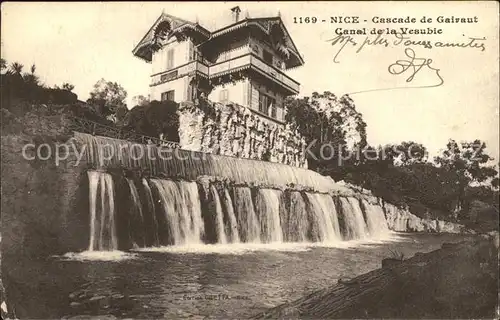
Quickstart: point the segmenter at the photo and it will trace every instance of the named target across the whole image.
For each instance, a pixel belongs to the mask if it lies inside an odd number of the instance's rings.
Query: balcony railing
[[[242,56],[221,62],[213,65],[209,67],[209,77],[211,78],[233,72],[241,68],[250,67],[259,71],[269,78],[277,81],[295,94],[299,92],[300,88],[300,84],[289,77],[281,71],[267,64],[258,57],[252,54],[247,54]]]
[[[74,116],[69,116],[70,123],[69,128],[73,131],[85,133],[93,135],[103,136],[143,144],[152,144],[161,145],[173,149],[180,148],[179,143],[144,135],[114,127],[109,126],[86,119]]]
[[[208,77],[209,70],[208,66],[199,61],[192,61],[188,63],[166,71],[161,73],[156,74],[152,76],[151,85],[155,85],[172,80],[177,78],[182,77],[195,71],[198,71]]]
[[[208,66],[202,62],[198,61],[192,61],[186,64],[152,76],[152,86],[179,78],[196,71],[211,78],[222,75],[242,69],[250,67],[261,73],[269,78],[278,82],[287,89],[295,94],[299,92],[300,88],[300,84],[285,74],[280,70],[266,63],[253,54],[246,53],[238,57],[233,58]]]
[[[289,88],[297,94],[300,90],[300,84],[285,74],[281,71],[269,65],[264,62],[259,58],[253,55],[252,56],[252,66],[256,67],[262,71],[267,75],[271,75],[272,78],[277,80]]]
[[[225,74],[232,71],[233,70],[242,67],[251,65],[251,55],[247,54],[242,56],[221,62],[210,66],[209,71],[209,75],[211,78],[220,75]]]

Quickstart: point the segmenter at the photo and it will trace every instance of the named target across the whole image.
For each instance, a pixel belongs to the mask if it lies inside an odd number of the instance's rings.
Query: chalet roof
[[[134,47],[133,54],[147,61],[151,61],[151,45],[154,41],[156,29],[162,22],[167,21],[170,25],[170,33],[175,34],[188,29],[195,32],[204,40],[203,44],[209,43],[213,39],[242,28],[252,26],[260,29],[271,37],[274,29],[281,29],[283,36],[283,45],[295,58],[295,62],[292,66],[299,66],[305,63],[299,52],[283,22],[280,16],[257,18],[246,18],[218,29],[212,32],[203,27],[198,22],[194,23],[168,14],[162,13],[153,25],[135,48]]]
[[[210,36],[210,32],[198,23],[193,22],[164,13],[162,13],[137,45],[133,50],[133,54],[147,61],[151,61],[151,50],[150,45],[154,43],[155,34],[159,26],[164,22],[168,22],[170,31],[173,35],[186,29],[190,29],[194,31],[207,38]]]
[[[275,25],[283,32],[285,46],[295,55],[298,60],[298,65],[303,65],[304,61],[299,52],[291,37],[282,20],[278,15],[274,17],[252,18],[247,18],[226,26],[219,29],[211,33],[211,35],[207,42],[222,35],[226,34],[245,27],[254,26],[259,28],[263,31],[270,36]]]

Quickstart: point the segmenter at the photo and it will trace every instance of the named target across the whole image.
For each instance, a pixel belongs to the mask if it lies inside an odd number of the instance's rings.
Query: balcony
[[[277,82],[282,86],[293,94],[298,94],[300,89],[300,84],[285,74],[280,70],[267,64],[258,57],[252,54],[248,54],[228,60],[209,66],[209,77],[212,78],[230,73],[249,68],[258,72],[270,79]]]
[[[209,66],[199,61],[192,61],[188,63],[166,71],[153,75],[151,86],[153,86],[180,78],[190,74],[198,73],[211,79],[231,73],[246,69],[250,69],[279,84],[291,94],[298,94],[300,89],[300,84],[285,74],[279,69],[268,64],[252,53],[247,53]]]
[[[152,77],[152,81],[150,86],[153,86],[170,81],[187,75],[193,74],[196,72],[200,73],[206,77],[208,77],[209,69],[206,65],[199,61],[191,61],[191,62],[154,75]]]
[[[247,54],[242,56],[241,56],[211,65],[209,69],[209,77],[211,78],[219,76],[233,72],[238,71],[238,69],[244,69],[251,65],[251,55]]]

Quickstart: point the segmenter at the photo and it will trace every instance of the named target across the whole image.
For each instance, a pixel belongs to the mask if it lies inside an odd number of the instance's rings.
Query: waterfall
[[[184,200],[183,204],[184,222],[186,238],[187,243],[200,243],[202,237],[204,233],[204,225],[202,217],[201,205],[198,188],[196,182],[177,182],[178,185]]]
[[[118,250],[118,241],[116,233],[115,216],[114,189],[113,180],[111,175],[107,173],[94,171],[88,171],[89,187],[89,199],[90,221],[90,238],[88,250],[91,251],[97,250],[102,251]],[[98,197],[100,198],[100,206],[99,204]]]
[[[205,232],[216,237],[216,243],[221,244],[245,242],[250,243],[312,242],[335,243],[342,240],[349,240],[381,237],[389,232],[384,212],[381,206],[351,197],[340,197],[341,218],[337,213],[337,208],[331,195],[327,194],[299,191],[284,191],[268,188],[257,188],[253,190],[249,187],[237,186],[230,188],[226,186],[219,187],[215,184],[209,184],[210,197],[206,200],[212,202],[213,214],[213,223],[207,224],[212,230],[206,230],[201,206],[200,193],[197,182],[177,181],[162,179],[143,179],[137,185],[132,179],[124,178],[123,189],[119,183],[115,188],[111,174],[99,171],[88,171],[89,187],[90,240],[88,250],[118,250],[117,225],[128,230],[120,229],[120,237],[128,237],[119,242],[123,248],[128,242],[133,247],[141,247],[167,245],[186,245],[201,244],[205,238]],[[120,202],[116,208],[115,194],[129,195],[129,202]]]
[[[393,205],[392,204],[384,203],[384,207],[386,212],[386,222],[392,226],[392,230],[397,231],[404,231],[408,230],[408,222],[409,212],[405,209],[400,209]],[[406,214],[399,214],[404,213]]]
[[[196,183],[192,182],[176,182],[168,180],[150,179],[155,186],[161,198],[164,210],[165,217],[168,224],[169,243],[176,245],[201,243],[201,238],[204,229],[201,214],[201,210],[199,196]]]
[[[154,199],[152,193],[151,189],[146,179],[142,179],[142,184],[144,188],[146,199],[148,205],[147,207],[150,214],[150,226],[151,224],[150,230],[146,230],[147,235],[148,233],[152,234],[152,245],[157,246],[161,245],[160,244],[159,237],[159,231],[158,222],[156,216]]]
[[[238,243],[240,242],[240,238],[238,229],[238,225],[233,206],[231,197],[227,188],[224,188],[224,202],[226,210],[229,220],[229,229],[231,237],[231,243]]]
[[[89,185],[89,199],[90,221],[90,238],[88,251],[93,251],[96,246],[96,240],[95,238],[96,228],[98,228],[97,221],[96,203],[97,191],[99,180],[99,173],[92,171],[88,171]]]
[[[341,240],[341,235],[338,217],[338,215],[335,204],[332,197],[326,194],[316,194],[318,201],[322,208],[325,213],[325,219],[330,219],[332,226],[333,230],[333,234],[328,239],[328,241],[336,241]]]
[[[141,247],[145,246],[145,235],[146,231],[144,228],[144,219],[142,210],[142,206],[137,189],[134,183],[130,178],[126,178],[132,198],[134,205],[133,215],[129,220],[129,230],[133,233],[131,237],[133,242],[137,246],[141,246]]]
[[[309,203],[309,210],[312,214],[313,221],[312,222],[313,227],[312,234],[313,240],[324,242],[334,242],[340,240],[340,233],[337,216],[333,200],[329,195],[323,194],[311,194],[313,193],[305,193]]]
[[[368,231],[371,237],[379,237],[387,234],[389,231],[386,219],[383,210],[381,206],[372,204],[365,200],[362,200],[363,207],[365,208],[365,213]]]
[[[366,238],[367,234],[366,226],[360,206],[358,200],[352,197],[345,198],[341,197],[340,199],[344,218],[345,229],[346,235],[346,240],[357,239],[361,239]]]
[[[202,175],[224,177],[238,184],[261,184],[279,186],[291,184],[309,187],[315,190],[327,192],[335,188],[335,182],[329,177],[323,176],[317,172],[284,164],[225,156],[179,149],[169,150],[152,144],[146,145],[105,137],[75,132],[75,139],[81,142],[84,147],[84,153],[88,162],[95,165],[100,169],[105,169],[109,167],[122,167],[132,169],[138,168],[150,171],[151,175],[157,177],[161,175],[171,177],[175,176],[191,181]]]
[[[251,192],[250,188],[246,187],[234,187],[235,201],[235,207],[237,215],[239,230],[239,234],[243,242],[260,242],[260,224],[257,217],[255,212],[254,207],[252,200]]]
[[[281,191],[270,189],[258,189],[255,208],[260,218],[262,237],[264,242],[282,242],[283,238],[283,233],[280,220],[280,205]]]
[[[365,200],[358,200],[353,197],[339,197],[338,206],[331,195],[338,188],[332,179],[308,170],[275,163],[208,154],[178,149],[160,153],[161,149],[155,145],[144,145],[108,138],[76,133],[75,138],[83,143],[88,163],[97,167],[99,171],[88,171],[90,230],[88,250],[116,250],[120,248],[172,245],[197,245],[204,241],[222,244],[243,242],[248,243],[314,242],[335,243],[339,241],[384,236],[388,231],[388,224],[392,229],[405,227],[409,220],[390,213],[395,210],[387,204],[385,215],[381,206]],[[118,166],[126,169],[144,169],[150,178],[142,178],[140,182],[124,177],[117,177],[116,181],[105,169]],[[202,201],[215,211],[202,210]],[[210,177],[208,186],[201,177]],[[165,177],[175,177],[175,181]],[[209,197],[205,194],[208,187]]]
[[[175,184],[174,182],[162,180],[152,179],[151,181],[157,190],[162,202],[164,215],[167,222],[168,234],[168,244],[179,244],[181,240],[179,221],[179,214],[176,210],[174,202],[177,194],[174,194],[170,185],[167,185],[168,182]],[[177,198],[180,198],[180,194],[179,194]]]
[[[293,190],[290,194],[290,203],[287,222],[288,227],[286,232],[287,236],[287,241],[292,242],[303,242],[308,240],[308,233],[309,223],[307,217],[307,208],[301,193]]]
[[[221,202],[218,194],[217,190],[214,185],[211,185],[210,189],[211,191],[212,197],[215,204],[216,215],[216,219],[217,237],[218,243],[225,244],[227,243],[227,237],[225,231],[223,214]]]

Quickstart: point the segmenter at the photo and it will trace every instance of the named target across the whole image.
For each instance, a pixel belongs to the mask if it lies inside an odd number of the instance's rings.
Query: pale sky
[[[151,65],[133,56],[132,50],[162,12],[193,21],[197,20],[211,30],[227,24],[231,7],[239,5],[244,13],[247,9],[251,17],[276,16],[279,11],[295,43],[305,60],[305,65],[290,71],[289,75],[301,83],[301,95],[309,95],[313,92],[331,91],[337,95],[375,89],[415,85],[423,86],[438,83],[436,73],[426,67],[419,71],[411,83],[405,83],[410,71],[401,75],[390,75],[387,67],[398,60],[405,59],[405,46],[365,46],[359,53],[355,52],[367,36],[362,35],[354,36],[359,46],[346,45],[338,57],[339,63],[334,63],[333,58],[340,47],[325,41],[336,36],[335,29],[340,27],[349,29],[399,27],[419,28],[434,27],[444,29],[441,35],[415,35],[410,38],[415,41],[469,42],[468,37],[484,38],[485,51],[474,48],[427,48],[417,45],[412,46],[417,58],[433,59],[431,66],[439,71],[444,83],[440,87],[367,92],[351,95],[367,124],[368,142],[374,145],[412,140],[424,144],[432,154],[444,147],[449,138],[464,140],[481,139],[487,141],[489,153],[498,159],[499,149],[499,71],[498,2],[476,2],[439,3],[355,2],[210,3],[179,2],[143,3],[2,3],[2,57],[10,63],[16,61],[25,65],[26,71],[34,63],[42,80],[48,85],[73,83],[80,100],[86,100],[93,84],[101,78],[120,83],[128,93],[128,104],[134,95],[149,93]],[[415,17],[418,21],[424,16],[435,19],[439,16],[452,17],[478,17],[478,23],[376,24],[371,21],[374,16],[383,17]],[[360,16],[360,24],[331,24],[330,16]],[[318,23],[294,23],[294,17],[318,17]],[[386,36],[393,43],[395,36]],[[368,34],[369,40],[376,37]]]

